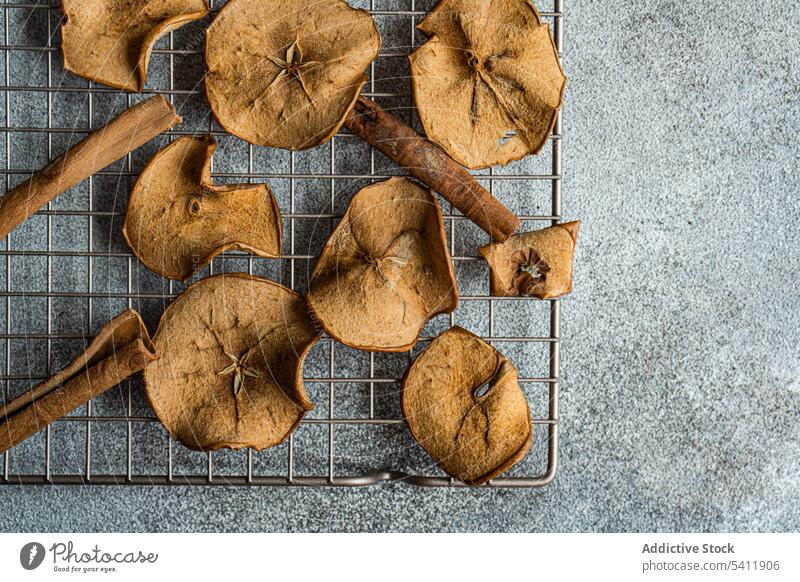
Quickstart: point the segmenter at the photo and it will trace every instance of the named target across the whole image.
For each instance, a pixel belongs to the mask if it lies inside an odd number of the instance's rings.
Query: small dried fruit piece
[[[531,421],[527,401],[518,383],[516,369],[508,359],[474,334],[456,326],[438,336],[407,370],[402,387],[402,404],[404,415],[414,438],[448,474],[471,485],[483,484],[509,469],[526,455],[531,445]]]
[[[170,305],[163,315],[153,342],[162,358],[144,371],[147,396],[157,416],[171,434],[189,448],[202,450],[254,448],[259,450],[281,444],[297,426],[307,410],[314,408],[304,390],[302,371],[305,356],[319,337],[301,296],[275,282],[243,274],[225,274],[204,279],[192,285]]]
[[[201,137],[184,136],[158,152],[148,163],[133,188],[123,229],[124,237],[135,254],[150,269],[170,279],[185,280],[220,253],[232,249],[247,251],[267,258],[280,257],[282,232],[281,217],[273,195],[266,184],[214,185],[210,173],[211,158],[217,146],[214,136],[209,134]]]
[[[62,0],[62,9],[66,17],[61,29],[64,64],[66,69],[80,76],[115,88],[136,92],[143,90],[146,82],[147,67],[152,49],[159,38],[193,20],[201,19],[210,11],[206,0]]]
[[[326,141],[339,130],[366,81],[365,70],[378,54],[381,40],[373,19],[368,12],[351,8],[344,0],[231,0],[220,12],[207,31],[206,60],[207,64],[206,91],[212,110],[222,126],[235,135],[254,144],[296,150],[313,147]]]
[[[553,128],[561,105],[566,81],[548,25],[542,23],[534,7],[526,0],[494,0],[490,2],[470,0],[442,0],[418,26],[430,39],[410,56],[413,92],[422,124],[428,137],[437,143],[455,159],[469,168],[477,169],[510,162],[541,150]]]
[[[544,229],[512,236],[502,243],[491,244],[480,249],[480,253],[488,262],[491,272],[491,294],[497,296],[532,296],[541,299],[554,299],[572,292],[573,255],[576,244],[580,221],[573,221]]]
[[[372,351],[406,351],[413,346],[426,322],[436,314],[453,312],[459,302],[453,266],[447,247],[441,211],[432,193],[406,178],[394,178],[364,188],[355,195],[340,223],[328,241],[312,274],[307,298],[313,313],[331,337],[351,347]]]

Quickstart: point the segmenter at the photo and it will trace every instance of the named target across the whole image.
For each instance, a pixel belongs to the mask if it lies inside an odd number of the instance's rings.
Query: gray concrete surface
[[[617,2],[581,0],[567,3],[565,62],[570,81],[564,109],[565,216],[584,219],[576,263],[575,293],[563,303],[563,384],[561,462],[556,483],[542,490],[421,490],[398,484],[358,490],[292,489],[0,486],[1,530],[246,531],[728,531],[797,531],[800,526],[800,333],[798,329],[800,254],[798,227],[800,94],[800,7],[790,0],[759,3],[653,1]],[[41,305],[24,297],[12,323],[30,334],[42,330]],[[57,305],[56,328],[83,329],[87,315],[80,303]],[[53,266],[53,285],[76,290],[85,285],[81,265]],[[42,289],[41,266],[32,258],[12,273],[18,288]],[[124,265],[95,263],[98,292],[124,282]],[[33,167],[45,152],[42,141],[12,150],[11,167]],[[98,249],[126,249],[115,225],[94,225]],[[127,185],[95,189],[96,204],[124,208]],[[13,365],[42,370],[41,345],[27,342]],[[43,22],[33,17],[10,44],[41,44]],[[43,224],[14,233],[17,248],[40,249]],[[32,95],[15,113],[14,125],[35,124],[39,96]],[[393,435],[391,457],[421,461],[404,435]],[[98,428],[99,456],[114,468],[116,439]],[[71,231],[85,237],[85,225],[66,222],[54,229],[57,244],[71,245]],[[55,462],[82,461],[81,450],[71,450],[69,435],[59,435],[64,447]],[[135,277],[136,289],[157,289],[164,284],[143,271]],[[55,124],[66,127],[82,105],[78,100]],[[80,205],[86,194],[78,189],[57,203]],[[119,305],[109,302],[108,310],[95,304],[93,317],[99,321]],[[140,305],[151,323],[157,320],[160,305]],[[38,75],[34,53],[18,74]],[[233,143],[223,159],[242,163]],[[479,327],[482,315],[466,313],[465,322]],[[467,285],[483,279],[474,273],[461,273]],[[121,393],[101,403],[113,412]],[[341,354],[348,366],[358,366],[357,355]],[[378,462],[375,451],[365,451],[366,466]],[[342,163],[360,164],[358,152]],[[64,83],[80,85],[66,74]],[[55,363],[62,352],[53,345]],[[74,353],[74,341],[63,352]]]

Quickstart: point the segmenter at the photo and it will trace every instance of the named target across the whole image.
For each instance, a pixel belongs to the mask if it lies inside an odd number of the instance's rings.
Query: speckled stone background
[[[800,7],[791,0],[757,3],[655,1],[619,2],[580,0],[566,3],[564,59],[570,81],[564,109],[564,216],[584,220],[576,261],[575,293],[563,303],[561,466],[555,484],[540,490],[427,490],[396,484],[356,490],[320,489],[0,486],[1,530],[248,531],[473,531],[797,531],[800,526],[800,316],[798,215],[800,130]],[[67,253],[51,260],[51,290],[87,291],[87,261],[68,252],[85,251],[89,228],[96,252],[126,252],[119,230],[129,180],[107,175],[93,180],[92,210],[109,212],[92,217],[52,215],[51,246]],[[45,297],[12,296],[10,330],[32,339],[12,344],[10,370],[36,379],[47,368],[47,331],[67,335],[97,325],[128,304],[125,300],[93,300],[53,297],[51,330],[47,328]],[[373,445],[357,434],[341,435],[354,448],[341,469],[357,470],[389,463],[424,464],[425,459],[400,429]],[[9,8],[8,46],[46,46],[49,28],[54,31],[61,13]],[[1,284],[19,292],[47,289],[47,258],[33,254],[0,259]],[[84,425],[64,422],[54,429],[53,472],[82,471]],[[93,472],[124,472],[124,432],[93,424]],[[47,127],[46,92],[18,91],[10,95],[11,116],[2,125]],[[7,86],[47,85],[47,53],[14,51]],[[37,132],[13,135],[9,167],[27,169],[42,166],[48,155],[48,139]],[[128,259],[97,257],[93,261],[91,286],[95,293],[125,292]],[[85,94],[53,95],[52,126],[81,126],[88,112]],[[499,188],[496,194],[521,213],[549,212],[547,189],[522,194],[512,182]],[[12,234],[12,248],[34,251],[47,248],[47,216],[37,216]],[[330,179],[297,188],[297,211],[330,212]],[[369,158],[364,145],[336,138],[338,173],[361,173]],[[248,171],[247,148],[233,139],[221,142],[216,172]],[[407,91],[403,59],[376,74],[376,92]],[[544,310],[502,313],[504,324],[532,334],[542,330]],[[177,98],[191,131],[209,127],[201,95]],[[14,470],[41,471],[42,438],[21,445]],[[191,90],[202,76],[201,62],[180,57],[173,87]],[[329,171],[330,150],[325,146],[298,156],[298,172]],[[125,99],[111,93],[93,98],[92,114],[97,124],[125,106]],[[145,294],[167,291],[165,283],[133,263],[132,289]],[[286,154],[257,148],[253,171],[285,171]],[[59,199],[52,209],[88,210],[89,188],[83,185]],[[128,392],[122,388],[95,404],[94,414],[125,412]],[[76,341],[51,342],[51,365],[58,368],[77,352]],[[299,232],[298,245],[313,250],[324,240],[329,224]],[[465,265],[458,281],[477,293],[484,291],[485,273]],[[62,71],[59,55],[52,54],[52,84],[80,87],[86,83]],[[384,47],[407,48],[408,34],[383,21]],[[344,374],[363,369],[363,357],[343,350],[336,353]],[[135,300],[153,330],[164,300]],[[278,263],[256,261],[255,271],[287,282],[287,270]],[[479,330],[486,314],[467,309],[458,312],[456,321]],[[163,471],[163,457],[136,449],[142,468]],[[363,395],[343,388],[342,413],[364,406]],[[158,55],[151,67],[151,87],[170,87]],[[362,183],[344,184],[333,202],[337,213]],[[467,227],[457,238],[468,254],[481,237]],[[130,412],[145,414],[147,406],[134,382]],[[177,467],[196,468],[203,460],[176,450]],[[132,156],[134,174],[159,144],[153,144]],[[410,9],[412,0],[376,1],[376,8]],[[392,390],[377,399],[378,413],[392,414]],[[550,164],[547,156],[517,166],[538,173]],[[322,350],[307,373],[325,374],[326,351]],[[54,135],[52,152],[63,151],[70,134]],[[241,465],[241,455],[221,459],[220,471]],[[185,43],[197,42],[202,24],[183,32]],[[391,375],[406,365],[402,357],[381,372]],[[543,405],[542,391],[529,393],[534,410]],[[324,442],[324,434],[309,440],[309,464],[315,462],[313,442]],[[279,198],[288,185],[270,180]],[[298,266],[296,285],[304,285],[305,268]],[[222,268],[248,268],[246,259]],[[379,158],[380,172],[394,171]]]

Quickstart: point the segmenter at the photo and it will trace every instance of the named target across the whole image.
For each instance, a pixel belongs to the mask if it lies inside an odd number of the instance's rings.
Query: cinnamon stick
[[[42,207],[62,193],[115,162],[181,121],[174,108],[160,93],[128,109],[102,128],[94,132],[52,161],[28,180],[15,187],[0,200],[0,239],[4,237]]]
[[[355,105],[346,118],[345,127],[375,147],[433,190],[440,194],[498,242],[504,241],[519,228],[520,221],[513,213],[482,187],[468,171],[448,156],[441,148],[418,134],[415,130],[384,110],[373,101],[360,96]]]
[[[4,452],[43,429],[54,421],[103,393],[156,359],[157,355],[148,333],[138,313],[134,310],[128,310],[115,317],[103,327],[84,352],[58,373],[0,408],[0,453]]]

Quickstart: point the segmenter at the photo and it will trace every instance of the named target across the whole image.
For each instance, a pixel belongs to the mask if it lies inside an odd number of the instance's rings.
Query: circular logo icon
[[[23,568],[27,570],[33,570],[39,567],[45,558],[45,549],[43,545],[37,542],[30,542],[23,546],[20,552],[20,562]]]

